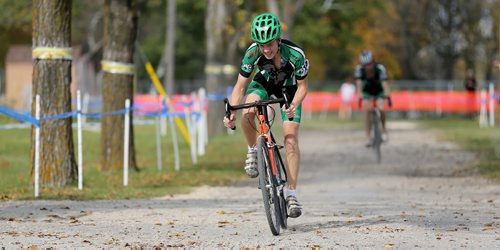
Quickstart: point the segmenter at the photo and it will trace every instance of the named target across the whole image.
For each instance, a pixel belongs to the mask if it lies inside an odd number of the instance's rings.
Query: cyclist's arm
[[[297,90],[291,104],[292,105],[296,108],[300,105],[305,98],[306,95],[308,91],[308,83],[307,76],[306,78],[299,80],[297,80]]]
[[[358,96],[358,98],[361,98],[362,96],[362,81],[360,79],[356,79],[356,89]]]
[[[233,91],[231,95],[231,99],[230,104],[232,105],[236,105],[240,104],[245,94],[245,93],[250,81],[250,78],[248,78],[240,74],[239,73],[237,81],[233,89]]]
[[[390,88],[387,80],[383,80],[385,81],[382,81],[382,85],[383,85],[384,92],[386,96],[390,96]]]

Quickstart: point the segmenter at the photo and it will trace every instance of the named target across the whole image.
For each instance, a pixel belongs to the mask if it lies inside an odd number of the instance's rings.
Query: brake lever
[[[230,106],[229,102],[227,98],[224,99],[225,113],[227,118],[230,119],[231,111],[231,104]],[[234,130],[236,129],[236,126],[235,126],[230,129]]]

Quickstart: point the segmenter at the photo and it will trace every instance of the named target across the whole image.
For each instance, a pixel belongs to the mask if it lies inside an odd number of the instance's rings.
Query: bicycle
[[[380,111],[376,104],[376,98],[371,98],[372,103],[372,107],[370,111],[371,131],[371,135],[369,147],[372,147],[376,158],[377,163],[381,163],[381,157],[382,159],[381,150],[381,146],[383,142],[381,127],[382,127],[380,115]],[[389,95],[383,98],[388,101],[389,107],[392,107],[392,101]],[[359,102],[359,106],[362,107],[362,100],[360,97]]]
[[[257,152],[259,179],[259,188],[261,191],[266,215],[270,229],[273,235],[279,235],[281,229],[287,229],[287,220],[288,216],[287,211],[286,197],[284,195],[284,189],[287,183],[287,175],[284,163],[279,150],[285,147],[278,145],[271,131],[272,124],[269,119],[268,106],[277,103],[284,103],[288,109],[290,101],[283,88],[283,97],[281,98],[242,104],[231,106],[227,98],[224,99],[226,118],[230,116],[232,110],[237,110],[247,108],[257,108],[258,123]],[[288,119],[293,121],[293,118]]]

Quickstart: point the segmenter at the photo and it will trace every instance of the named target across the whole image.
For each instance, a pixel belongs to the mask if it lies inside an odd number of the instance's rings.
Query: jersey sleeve
[[[387,74],[385,67],[381,64],[377,64],[377,68],[379,69],[380,73],[380,80],[383,81],[387,80],[388,79]]]
[[[297,80],[301,80],[306,78],[308,74],[309,68],[309,61],[305,57],[301,59],[303,60],[299,60],[299,62],[296,66],[295,71],[295,77]]]
[[[261,54],[259,49],[256,43],[252,43],[246,51],[241,63],[239,73],[243,76],[249,78],[254,69],[256,60],[258,59]]]
[[[362,75],[361,65],[357,65],[355,69],[354,74],[355,79],[361,79]]]

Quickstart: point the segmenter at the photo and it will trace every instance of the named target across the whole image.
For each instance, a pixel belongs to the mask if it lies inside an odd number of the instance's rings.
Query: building
[[[12,45],[8,50],[6,59],[5,68],[6,83],[5,86],[5,102],[8,107],[20,111],[26,111],[31,109],[32,91],[33,62],[32,57],[32,50],[31,45]],[[71,92],[73,99],[76,95],[76,77],[75,62],[79,57],[79,50],[73,50],[73,56],[72,75]]]

